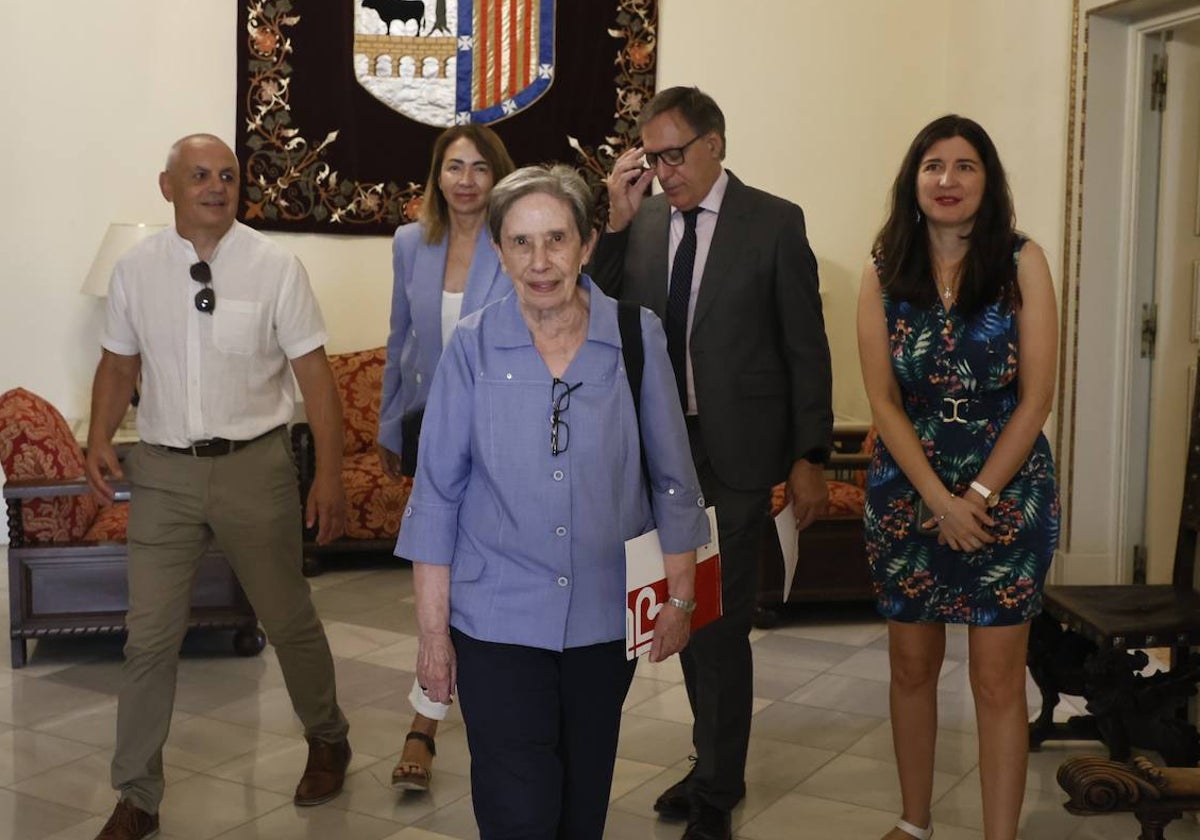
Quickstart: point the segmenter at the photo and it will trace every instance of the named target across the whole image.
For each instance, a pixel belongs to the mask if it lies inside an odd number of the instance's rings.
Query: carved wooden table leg
[[[1150,814],[1135,811],[1135,815],[1141,827],[1141,832],[1138,840],[1166,840],[1164,832],[1167,825],[1183,816],[1181,811],[1165,813],[1161,812]]]

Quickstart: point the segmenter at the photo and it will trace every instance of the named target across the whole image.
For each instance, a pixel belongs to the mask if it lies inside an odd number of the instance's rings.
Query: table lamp
[[[141,240],[164,229],[166,224],[126,223],[112,223],[108,227],[97,251],[87,275],[80,289],[82,293],[106,298],[113,269],[118,259]]]

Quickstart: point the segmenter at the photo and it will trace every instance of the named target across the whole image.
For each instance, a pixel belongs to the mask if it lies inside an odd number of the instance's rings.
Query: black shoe
[[[655,812],[667,818],[682,820],[688,819],[690,815],[690,806],[688,789],[690,780],[694,772],[694,763],[692,767],[683,779],[666,789],[656,800],[653,807]]]
[[[730,812],[717,808],[699,800],[693,800],[691,804],[691,813],[682,840],[732,840]]]

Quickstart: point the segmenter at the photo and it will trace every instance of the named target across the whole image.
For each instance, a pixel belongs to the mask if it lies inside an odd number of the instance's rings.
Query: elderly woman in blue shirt
[[[488,228],[515,292],[460,321],[437,371],[429,397],[414,488],[395,552],[413,560],[419,637],[417,677],[431,700],[446,701],[457,691],[472,757],[472,796],[481,839],[602,838],[624,699],[635,669],[625,654],[624,540],[658,527],[671,599],[659,614],[650,658],[658,662],[686,646],[694,600],[695,549],[710,537],[662,326],[648,310],[641,310],[644,355],[640,428],[623,362],[616,304],[580,273],[594,246],[591,189],[573,169],[559,166],[521,168],[494,186]]]

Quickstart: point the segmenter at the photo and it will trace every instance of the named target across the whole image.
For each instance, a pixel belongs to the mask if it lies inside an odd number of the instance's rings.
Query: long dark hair
[[[938,299],[924,215],[917,212],[917,176],[922,159],[936,142],[960,136],[976,150],[983,165],[985,184],[980,206],[970,233],[967,252],[964,258],[956,306],[967,318],[998,300],[1005,300],[1015,307],[1021,305],[1013,255],[1017,240],[1012,198],[1006,175],[993,142],[981,126],[969,118],[951,114],[933,120],[919,132],[906,153],[892,188],[889,216],[876,237],[872,253],[879,268],[881,285],[889,297],[928,306]]]

